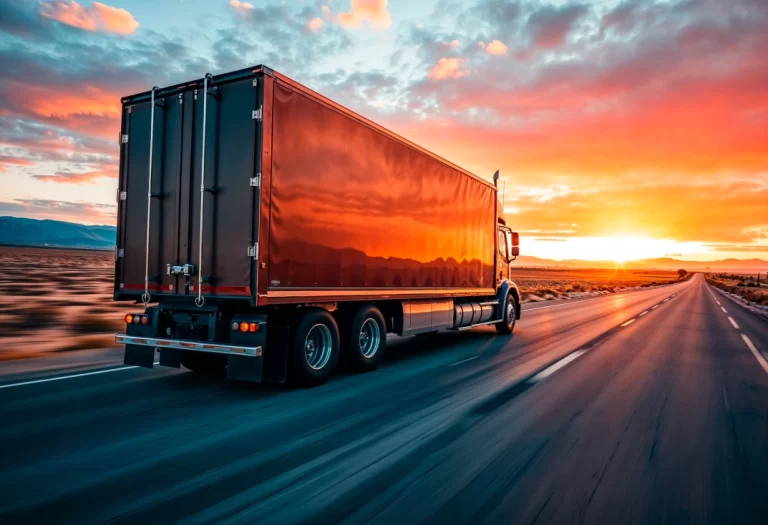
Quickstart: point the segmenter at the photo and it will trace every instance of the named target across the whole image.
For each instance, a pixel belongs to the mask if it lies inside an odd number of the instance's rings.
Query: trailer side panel
[[[273,129],[269,269],[269,290],[277,296],[282,292],[305,290],[408,290],[423,289],[443,292],[494,291],[495,194],[494,188],[368,125],[356,118],[294,89],[284,83],[275,82],[273,98]]]

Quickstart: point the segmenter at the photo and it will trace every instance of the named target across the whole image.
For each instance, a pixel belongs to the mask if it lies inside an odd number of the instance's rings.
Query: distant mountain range
[[[61,221],[28,219],[8,216],[0,216],[0,244],[11,245],[40,246],[109,250],[115,247],[116,231],[115,226],[89,226]],[[625,262],[622,267],[626,269],[649,269],[672,270],[685,269],[689,271],[732,271],[737,272],[768,271],[768,261],[757,259],[740,260],[736,259],[728,259],[704,262],[679,260],[672,258],[653,258]],[[568,260],[558,261],[528,256],[519,256],[514,265],[519,267],[580,268],[614,269],[618,264],[614,261],[600,261]]]
[[[60,221],[27,219],[8,216],[0,216],[0,244],[13,245],[60,247],[71,248],[109,250],[114,248],[116,236],[116,227],[104,225],[90,226]]]
[[[652,258],[627,261],[620,265],[623,269],[654,269],[675,271],[679,269],[684,269],[688,271],[705,271],[722,272],[726,271],[739,272],[768,272],[768,261],[756,258],[743,260],[739,259],[726,259],[711,261],[688,261],[665,257],[666,258]],[[579,268],[604,269],[616,269],[619,265],[614,261],[587,261],[574,259],[559,261],[545,259],[529,256],[519,256],[514,265],[522,267],[541,267],[574,269]]]

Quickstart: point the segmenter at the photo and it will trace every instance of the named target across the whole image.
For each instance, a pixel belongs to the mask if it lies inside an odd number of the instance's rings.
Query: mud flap
[[[263,359],[249,356],[245,356],[229,355],[227,362],[227,378],[232,379],[253,382],[262,382],[262,377]]]
[[[275,326],[270,331],[267,344],[264,350],[264,381],[274,383],[285,383],[288,375],[288,361],[290,352],[291,334],[290,326],[286,323],[280,324],[275,323]]]
[[[181,351],[177,349],[167,348],[160,348],[160,357],[159,364],[162,366],[172,367],[176,368],[180,368],[181,362]]]
[[[130,344],[125,346],[124,365],[137,366],[147,368],[153,368],[155,353],[155,348],[141,345],[132,345]]]

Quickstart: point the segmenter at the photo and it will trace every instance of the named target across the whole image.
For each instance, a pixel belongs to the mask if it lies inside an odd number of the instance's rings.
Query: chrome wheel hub
[[[321,370],[327,365],[332,353],[332,339],[330,331],[326,325],[319,323],[310,328],[305,340],[305,357],[310,368],[317,370]]]
[[[377,322],[371,318],[366,319],[361,328],[359,339],[360,348],[362,353],[365,358],[372,358],[377,353],[380,343],[380,328]]]

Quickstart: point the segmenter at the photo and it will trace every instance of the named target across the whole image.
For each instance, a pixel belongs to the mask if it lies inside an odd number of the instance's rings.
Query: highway
[[[516,523],[633,524],[665,523],[768,524],[768,323],[734,303],[697,276],[680,284],[592,298],[525,305],[513,337],[497,336],[492,327],[391,340],[386,361],[378,371],[363,375],[342,374],[321,387],[305,390],[231,382],[166,368],[151,370],[123,367],[119,350],[75,353],[0,364],[0,523],[377,523]]]

